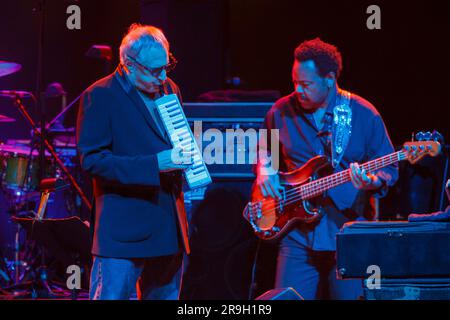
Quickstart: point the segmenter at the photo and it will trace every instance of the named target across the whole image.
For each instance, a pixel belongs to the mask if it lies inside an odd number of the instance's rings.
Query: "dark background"
[[[194,101],[201,93],[226,87],[226,80],[233,76],[241,77],[244,89],[278,89],[283,96],[292,90],[290,71],[294,49],[301,41],[319,36],[324,40],[337,45],[343,56],[344,69],[340,82],[341,86],[366,98],[376,106],[382,115],[395,145],[401,145],[414,132],[424,129],[436,129],[449,138],[448,123],[448,91],[450,23],[444,1],[376,1],[381,9],[382,30],[369,30],[366,26],[366,9],[374,1],[224,0],[126,0],[83,0],[77,1],[47,0],[44,42],[43,87],[52,82],[61,82],[68,93],[70,101],[95,80],[105,75],[105,68],[101,61],[85,57],[85,53],[92,44],[108,44],[114,50],[113,67],[118,61],[118,46],[128,26],[133,22],[140,21],[161,27],[166,33],[179,64],[172,76],[181,87],[185,101]],[[3,1],[1,2],[0,35],[0,59],[20,62],[24,68],[18,73],[0,78],[0,89],[34,91],[36,86],[37,39],[38,21],[32,10],[38,0]],[[81,30],[67,30],[66,25],[66,7],[75,3],[81,7]],[[0,127],[0,139],[16,131],[23,133],[25,126],[7,124]],[[13,115],[12,107],[7,99],[0,98],[0,114]],[[66,118],[66,125],[74,125],[75,108]]]

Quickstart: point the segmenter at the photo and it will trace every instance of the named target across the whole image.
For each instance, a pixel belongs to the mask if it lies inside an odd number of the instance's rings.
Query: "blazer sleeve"
[[[102,88],[94,88],[85,92],[82,96],[78,113],[77,124],[77,143],[82,169],[94,176],[98,176],[108,180],[128,185],[156,186],[160,186],[160,178],[158,162],[156,154],[133,156],[119,156],[112,153],[113,134],[112,136],[110,111],[107,92]]]

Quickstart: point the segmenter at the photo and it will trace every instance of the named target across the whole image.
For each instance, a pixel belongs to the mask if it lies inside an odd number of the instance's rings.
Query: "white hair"
[[[128,32],[122,40],[120,47],[120,60],[121,64],[125,64],[126,56],[130,55],[135,58],[137,57],[142,49],[145,48],[149,49],[156,45],[161,45],[169,53],[169,44],[162,30],[158,28],[153,26],[145,25],[134,23],[129,28]]]

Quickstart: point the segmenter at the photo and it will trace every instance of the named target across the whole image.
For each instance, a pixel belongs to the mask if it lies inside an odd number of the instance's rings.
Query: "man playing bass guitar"
[[[322,217],[310,223],[298,223],[280,240],[275,287],[292,287],[306,299],[357,299],[362,292],[362,281],[346,280],[337,280],[335,266],[336,234],[343,224],[349,221],[359,219],[371,219],[369,200],[371,196],[382,197],[398,178],[397,165],[390,165],[370,174],[357,165],[393,152],[394,150],[381,116],[371,103],[356,95],[340,89],[337,82],[342,69],[341,55],[336,47],[317,38],[301,43],[295,50],[292,75],[295,91],[277,101],[267,114],[263,127],[269,131],[273,129],[279,129],[279,170],[285,172],[290,172],[300,167],[318,155],[326,156],[330,163],[329,173],[338,172],[350,168],[351,182],[345,183],[329,190],[320,197],[320,204],[324,213]],[[278,174],[267,174],[272,170],[260,161],[253,191],[266,198],[279,199],[283,197],[283,188]],[[259,148],[264,149],[270,154],[270,143],[265,144],[260,141]]]

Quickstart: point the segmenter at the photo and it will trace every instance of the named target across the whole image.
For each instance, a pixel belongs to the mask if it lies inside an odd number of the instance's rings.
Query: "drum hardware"
[[[75,147],[72,141],[57,144],[69,153],[60,158],[53,147],[33,121],[22,103],[22,95],[18,93],[15,97],[15,104],[21,113],[30,124],[36,140],[40,140],[41,144],[31,141],[29,146],[21,145],[16,142],[10,145],[0,145],[0,173],[1,186],[7,197],[12,200],[12,219],[15,223],[20,215],[19,211],[27,200],[41,190],[41,199],[37,213],[33,212],[28,216],[37,223],[44,223],[44,216],[50,196],[53,192],[71,185],[79,196],[75,201],[79,207],[84,203],[91,209],[90,203],[67,168],[73,159]],[[12,287],[4,288],[18,297],[30,296],[35,297],[40,294],[57,296],[62,294],[67,297],[67,290],[64,290],[65,286],[52,285],[48,280],[48,275],[45,261],[46,251],[50,252],[45,243],[38,247],[32,247],[30,243],[35,245],[33,241],[29,241],[28,237],[34,237],[33,231],[29,235],[28,228],[26,241],[21,248],[21,234],[25,227],[16,222],[17,228],[14,239],[14,261],[7,265],[3,277]],[[74,129],[55,129],[55,133],[65,136],[74,133]],[[63,183],[61,179],[54,178],[60,177],[63,172],[71,184]],[[36,149],[43,144],[46,148],[45,153]],[[23,254],[31,251],[32,256],[24,259]],[[43,178],[41,187],[39,184],[39,177]],[[38,160],[42,154],[43,162]],[[37,293],[36,288],[44,291]],[[54,181],[50,187],[48,182]],[[35,250],[42,250],[37,254]],[[62,219],[49,219],[54,220],[64,220]],[[65,160],[63,164],[61,158]],[[43,168],[40,163],[44,163]]]
[[[4,116],[0,114],[0,123],[8,123],[17,121],[15,119],[10,117]]]
[[[17,96],[15,99],[15,104],[21,113],[30,124],[34,133],[36,137],[39,137],[41,142],[45,147],[48,151],[58,166],[69,180],[71,184],[74,188],[82,200],[89,210],[91,210],[92,206],[91,204],[77,182],[62,161],[58,155],[53,147],[41,131],[36,125],[34,121],[29,114],[26,109],[22,102],[21,98]],[[40,157],[44,157],[43,153],[39,152]]]
[[[43,179],[40,184],[41,196],[40,204],[39,205],[38,212],[36,213],[35,220],[38,221],[42,221],[42,220],[44,216],[48,201],[49,197],[52,192],[61,190],[69,186],[69,185],[65,184],[63,180],[55,178],[50,178],[46,179]]]
[[[27,233],[32,235],[32,240],[43,250],[53,255],[66,267],[72,264],[80,266],[84,282],[86,282],[90,263],[91,264],[89,228],[79,217],[73,217],[62,219],[43,219],[39,222],[34,218],[24,218],[14,217],[13,221],[20,225],[25,229]],[[33,290],[27,293],[34,297],[38,296],[43,297],[60,297],[76,299],[80,296],[87,298],[88,294],[87,290],[80,290],[74,289],[70,292],[67,288],[66,283],[55,281],[50,281],[47,271],[45,252],[41,252],[40,256],[41,260],[38,266],[34,268],[34,277],[33,281],[15,287],[18,288],[25,286]],[[6,288],[10,291],[14,288]]]
[[[13,217],[24,216],[34,216],[34,211],[23,211],[25,205],[26,208],[29,199],[38,187],[38,185],[34,185],[36,177],[36,159],[37,151],[25,146],[0,145],[0,162],[4,164],[3,169],[1,188],[2,187],[7,201],[10,203],[9,212]],[[32,264],[26,262],[34,259],[24,259],[21,255],[21,241],[22,227],[17,223],[14,238],[13,252],[14,254],[12,263],[4,269],[6,275],[10,269],[9,283],[13,283],[14,286],[18,286],[24,280],[27,273],[29,273]]]
[[[3,252],[0,250],[0,291],[2,286],[3,288],[4,286],[4,284],[12,282],[11,281],[11,279],[8,273],[8,268],[6,259],[4,256]]]
[[[46,8],[45,1],[39,0],[33,10],[38,20],[37,40],[38,40],[37,56],[36,89],[36,100],[33,94],[27,92],[11,91],[1,91],[0,96],[5,96],[14,99],[16,105],[23,116],[31,125],[33,134],[40,140],[37,156],[39,160],[37,160],[38,165],[36,182],[45,177],[44,170],[46,169],[45,150],[47,149],[50,154],[50,159],[56,163],[59,169],[64,173],[83,203],[91,210],[91,205],[81,189],[71,174],[62,162],[52,146],[46,138],[46,128],[45,121],[46,117],[45,105],[42,91],[43,73],[43,59],[45,20]],[[36,104],[36,108],[40,119],[39,127],[34,122],[21,101],[26,98],[32,98]],[[16,72],[21,69],[20,65],[12,62],[0,61],[0,77]],[[14,199],[14,207],[17,207],[23,196],[27,197],[31,192],[27,190],[20,188],[11,188],[10,193],[11,198]],[[35,278],[46,288],[48,293],[47,276],[45,270],[45,265],[41,263],[39,270],[37,270],[40,275],[39,279]],[[14,160],[18,165],[19,161],[24,168],[33,165],[32,159],[25,159],[22,153],[23,158]],[[29,170],[19,171],[25,176],[30,176]],[[4,163],[3,155],[0,159],[0,164]],[[22,224],[23,228],[28,230],[26,224]],[[43,226],[47,223],[42,222],[37,224]],[[9,118],[3,121],[11,121]],[[0,165],[0,169],[3,173],[3,169]],[[19,214],[14,210],[16,216]],[[75,236],[74,239],[81,240]],[[75,100],[71,105],[75,104]]]
[[[49,196],[53,193],[64,189],[70,186],[61,179],[55,178],[42,179],[37,189],[41,192],[41,200],[39,204],[39,208],[37,212],[30,212],[14,213],[12,219],[15,223],[17,227],[14,243],[14,261],[9,268],[11,271],[9,275],[5,271],[5,275],[10,285],[5,287],[6,293],[16,298],[57,297],[69,297],[71,293],[66,289],[64,284],[53,281],[50,281],[47,265],[47,252],[51,253],[52,247],[47,248],[48,244],[45,233],[48,233],[48,221],[52,223],[63,224],[66,219],[44,219],[45,212]],[[27,239],[24,245],[25,249],[21,248],[20,235],[22,230],[26,231]],[[32,257],[24,257],[23,250],[31,251]]]
[[[67,168],[73,165],[72,161],[77,152],[71,136],[74,136],[74,128],[50,128],[50,133],[57,135],[60,142],[54,141],[58,146],[60,150],[64,150],[63,163],[53,147],[42,132],[33,121],[22,103],[22,98],[29,97],[35,98],[31,93],[15,91],[0,91],[0,96],[14,98],[15,104],[26,120],[30,123],[34,137],[34,141],[13,141],[0,145],[0,185],[7,199],[11,204],[10,212],[17,228],[14,235],[12,256],[13,260],[8,263],[7,259],[1,269],[1,280],[11,287],[5,287],[9,293],[13,292],[14,297],[37,296],[36,288],[44,291],[39,294],[58,296],[63,292],[63,296],[68,296],[64,285],[52,285],[48,280],[48,275],[45,260],[46,252],[52,251],[43,242],[40,246],[36,246],[35,240],[30,241],[36,235],[16,221],[24,214],[37,223],[44,223],[44,217],[49,199],[53,191],[60,190],[70,185],[57,178],[64,172],[67,178],[74,187],[70,192],[80,195],[70,207],[81,206],[83,201],[90,210],[90,204]],[[29,200],[37,197],[40,189],[42,188],[41,199],[37,213],[33,211],[24,213],[21,209],[29,204]],[[39,186],[39,178],[43,178],[43,186]],[[23,231],[27,231],[26,239],[22,239]],[[16,120],[4,117],[3,122]],[[53,186],[49,187],[48,181],[54,181]],[[43,153],[41,145],[46,146]],[[55,221],[65,219],[49,219]],[[25,259],[24,254],[29,255]],[[33,209],[37,207],[33,204]]]
[[[11,246],[12,250],[11,262],[8,260],[6,254],[0,256],[3,258],[0,264],[0,282],[3,288],[7,288],[9,286],[15,286],[20,287],[27,278],[31,276],[34,271],[32,267],[35,263],[35,259],[32,252],[34,249],[33,245],[27,241],[24,241],[24,229],[18,224],[14,224],[15,228],[13,241]],[[34,216],[34,211],[23,211],[19,203],[21,196],[16,193],[12,193],[10,198],[14,198],[8,212],[14,217],[23,217]]]

